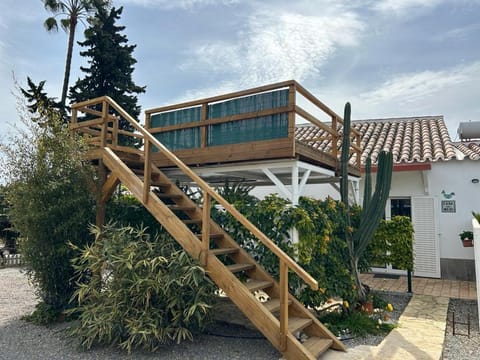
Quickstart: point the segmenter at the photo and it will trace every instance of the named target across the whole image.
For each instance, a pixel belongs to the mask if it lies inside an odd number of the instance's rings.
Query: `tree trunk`
[[[360,273],[358,269],[358,260],[360,260],[356,257],[351,256],[350,259],[351,259],[352,275],[354,276],[355,288],[356,286],[357,300],[358,302],[363,303],[366,299],[366,294],[365,289],[361,281],[360,277]]]
[[[65,106],[68,88],[70,73],[74,42],[76,26],[77,24],[77,20],[75,17],[71,17],[70,22],[69,33],[69,37],[67,51],[65,70],[64,75],[64,79],[61,98],[61,109],[63,113],[65,110]]]

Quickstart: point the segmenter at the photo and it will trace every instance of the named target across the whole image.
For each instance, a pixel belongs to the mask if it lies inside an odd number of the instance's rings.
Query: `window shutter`
[[[412,220],[415,233],[414,236],[415,240],[414,247],[415,256],[414,267],[414,275],[417,276],[440,278],[440,257],[439,240],[435,217],[435,200],[431,197],[414,197],[412,200]]]

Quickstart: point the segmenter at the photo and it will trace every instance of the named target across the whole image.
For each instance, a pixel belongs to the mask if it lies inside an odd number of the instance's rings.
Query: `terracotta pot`
[[[361,305],[361,310],[369,314],[373,314],[373,302],[369,301],[367,301]]]
[[[473,247],[473,239],[462,239],[463,247]]]

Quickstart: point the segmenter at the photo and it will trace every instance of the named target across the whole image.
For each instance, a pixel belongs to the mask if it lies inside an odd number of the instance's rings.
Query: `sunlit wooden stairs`
[[[307,309],[292,295],[288,292],[288,270],[294,271],[313,288],[318,288],[318,284],[303,269],[246,219],[231,205],[188,168],[110,99],[105,97],[72,106],[76,118],[76,109],[82,111],[91,104],[101,104],[112,107],[131,123],[143,136],[146,148],[139,154],[123,158],[116,145],[100,138],[100,145],[94,150],[97,157],[109,172],[103,187],[102,197],[106,198],[114,186],[120,182],[130,190],[173,237],[193,258],[197,258],[206,269],[210,277],[217,285],[243,313],[287,359],[316,359],[329,349],[345,351],[345,346]],[[212,197],[280,258],[280,283],[273,278],[216,223],[210,217],[210,202]],[[186,195],[179,187],[148,159],[151,145],[155,146],[176,162],[180,169],[188,173],[199,188],[203,190],[203,205],[199,206]],[[114,127],[108,128],[108,122],[116,121],[103,109],[104,123],[100,123],[102,136],[107,138],[106,134],[113,131],[112,138],[115,138]],[[270,298],[262,303],[253,293],[262,289]],[[78,125],[72,129],[82,128]]]

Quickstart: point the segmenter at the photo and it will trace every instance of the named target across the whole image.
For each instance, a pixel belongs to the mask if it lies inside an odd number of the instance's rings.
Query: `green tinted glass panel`
[[[288,137],[288,113],[283,113],[274,115],[266,116],[214,125],[208,126],[208,135],[207,142],[208,146],[222,145],[265,140]],[[209,105],[208,110],[208,118],[211,119],[233,115],[281,107],[288,105],[288,89],[260,94]]]
[[[208,145],[210,146],[248,142],[274,139],[279,138],[283,138],[288,136],[288,113],[277,114],[277,115],[261,117],[250,119],[209,126],[208,135]]]
[[[154,134],[154,136],[170,150],[175,151],[175,150],[184,149],[195,148],[200,146],[200,128],[190,128],[188,129],[184,129]],[[191,108],[174,111],[157,114],[151,116],[151,126],[152,128],[169,126],[199,121],[200,119],[200,107]]]

